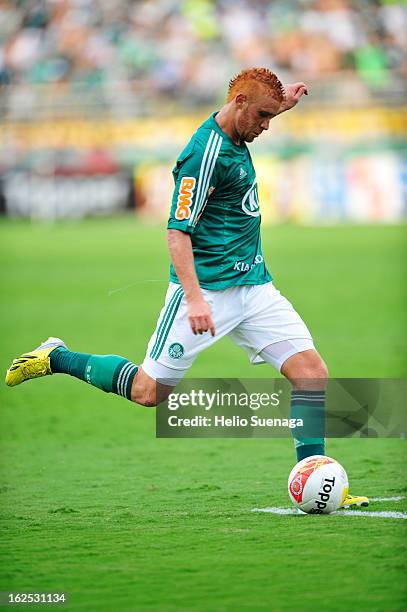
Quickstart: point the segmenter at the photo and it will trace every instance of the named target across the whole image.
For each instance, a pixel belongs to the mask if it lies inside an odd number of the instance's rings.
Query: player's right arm
[[[209,304],[205,300],[203,296],[195,270],[191,239],[189,235],[182,231],[174,229],[168,229],[168,243],[171,259],[176,273],[182,285],[187,303],[188,307],[188,317],[193,334],[201,334],[209,330],[214,337],[215,333],[215,328]]]
[[[204,210],[208,195],[208,188],[216,184],[216,177],[214,171],[222,139],[213,131],[208,131],[207,137],[203,133],[199,141],[194,137],[181,154],[173,171],[175,186],[168,226],[168,243],[172,263],[178,278],[183,288],[188,307],[189,320],[193,334],[201,334],[209,330],[214,337],[215,329],[209,304],[205,301],[195,269],[191,237],[195,230],[200,217]]]

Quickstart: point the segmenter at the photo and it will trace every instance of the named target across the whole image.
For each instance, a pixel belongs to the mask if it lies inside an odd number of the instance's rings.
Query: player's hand
[[[195,335],[204,333],[209,330],[212,336],[215,336],[215,329],[210,306],[204,299],[188,303],[188,318],[192,331]]]
[[[308,89],[305,83],[301,82],[296,83],[284,85],[285,98],[281,106],[279,111],[280,113],[288,110],[294,107],[298,102],[303,95],[308,95]]]

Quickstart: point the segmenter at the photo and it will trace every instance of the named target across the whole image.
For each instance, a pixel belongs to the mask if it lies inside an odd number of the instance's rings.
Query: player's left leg
[[[283,374],[292,383],[291,402],[291,415],[295,418],[307,417],[304,421],[310,428],[310,437],[298,437],[295,441],[297,460],[301,460],[312,455],[325,455],[325,392],[328,375],[327,367],[321,357],[315,349],[311,335],[306,325],[290,303],[272,284],[268,284],[247,288],[246,302],[247,308],[245,320],[229,335],[235,342],[247,351],[252,363],[268,363]],[[363,497],[348,496],[343,505],[347,507],[354,505],[368,505],[368,499]]]
[[[291,417],[300,418],[305,414],[313,418],[313,425],[318,431],[313,433],[313,437],[299,438],[294,438],[295,447],[298,461],[313,455],[325,455],[325,440],[323,436],[325,422],[325,393],[328,376],[328,369],[318,352],[314,349],[310,349],[293,354],[287,358],[281,366],[280,371],[292,383],[291,402]],[[294,346],[296,341],[291,341]]]
[[[305,336],[308,331],[305,325],[301,333],[303,337],[282,340],[268,345],[257,355],[257,359],[268,363],[283,374],[291,383],[292,387],[291,396],[291,418],[303,418],[309,435],[305,437],[295,437],[294,442],[298,461],[313,455],[325,455],[324,433],[325,429],[325,391],[327,383],[328,371],[324,362],[314,347],[311,337],[307,338]],[[298,315],[294,312],[293,317]]]
[[[269,345],[260,354],[264,360],[273,364],[292,383],[291,402],[291,417],[300,418],[307,414],[306,422],[312,421],[312,437],[299,437],[294,439],[298,461],[313,455],[325,455],[325,441],[324,437],[325,423],[325,392],[328,376],[328,369],[318,352],[313,348],[296,352],[296,347],[301,348],[305,347],[304,340],[293,339]],[[348,494],[343,502],[342,507],[347,508],[354,506],[369,506],[369,499],[365,496],[356,496]]]
[[[303,439],[295,439],[295,443],[298,461],[313,454],[325,454],[324,435],[324,410],[325,390],[328,373],[325,364],[315,349],[311,335],[307,327],[288,300],[282,296],[272,283],[245,288],[246,317],[230,335],[231,339],[247,351],[252,363],[268,363],[287,377],[293,385],[291,400],[291,411],[294,418],[310,414],[314,422],[319,420],[322,425],[318,436],[313,435]]]

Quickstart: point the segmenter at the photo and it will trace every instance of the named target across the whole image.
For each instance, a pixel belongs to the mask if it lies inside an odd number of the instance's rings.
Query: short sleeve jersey
[[[190,233],[196,272],[201,287],[214,290],[225,289],[232,286],[264,284],[272,279],[265,265],[261,247],[260,226],[261,220],[255,170],[246,144],[236,145],[232,140],[217,124],[214,113],[197,130],[179,157],[173,171],[175,187],[168,224],[168,228]],[[171,264],[170,277],[171,282],[180,283]]]

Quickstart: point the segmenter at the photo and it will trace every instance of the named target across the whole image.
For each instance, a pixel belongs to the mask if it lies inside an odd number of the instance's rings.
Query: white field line
[[[282,515],[303,515],[307,514],[305,513],[300,510],[296,508],[283,508],[273,507],[270,507],[266,508],[254,508],[250,511],[255,512],[257,512],[270,513]]]
[[[395,511],[369,511],[347,510],[341,510],[332,514],[344,516],[350,515],[353,516],[368,516],[372,518],[386,518],[403,519],[407,519],[407,513],[403,512]]]
[[[369,497],[369,500],[372,502],[379,502],[396,501],[400,501],[406,498],[404,497],[406,496],[397,496],[393,497],[379,497],[373,498]]]
[[[389,511],[369,511],[347,510],[341,510],[333,513],[331,515],[342,516],[355,516],[375,518],[407,519],[407,513],[403,512]],[[306,515],[303,512],[295,508],[286,508],[270,507],[268,508],[256,508],[252,509],[252,512],[259,512],[276,514],[281,515]]]

